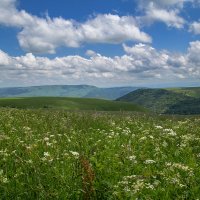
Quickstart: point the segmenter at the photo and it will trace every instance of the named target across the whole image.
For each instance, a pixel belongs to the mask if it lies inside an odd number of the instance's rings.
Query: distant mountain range
[[[22,87],[4,88],[0,88],[0,97],[70,97],[91,98],[113,100],[126,102],[130,102],[141,106],[151,111],[156,113],[171,114],[200,114],[200,87],[177,88],[161,89],[153,89],[133,87],[121,87],[105,88],[101,88],[89,85],[51,85],[49,86],[42,86]]]
[[[131,102],[142,106],[149,109],[153,112],[167,114],[200,114],[200,87],[195,87],[197,88],[183,88],[161,89],[139,89],[135,91],[129,93],[117,99],[117,101]]]
[[[105,88],[101,88],[89,85],[51,85],[49,86],[42,86],[22,87],[2,88],[0,88],[0,97],[42,97],[40,96],[47,97],[72,97],[91,98],[96,98],[103,99],[114,100],[131,92],[138,89],[138,87],[121,87]]]

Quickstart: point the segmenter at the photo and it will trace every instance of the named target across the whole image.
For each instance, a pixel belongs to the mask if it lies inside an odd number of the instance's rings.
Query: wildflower
[[[5,177],[2,178],[2,183],[8,183],[9,182],[7,178]]]
[[[31,159],[27,161],[27,163],[32,164],[33,162]]]
[[[138,140],[141,141],[146,140],[148,138],[145,136],[143,137],[142,137]]]
[[[44,140],[45,141],[47,142],[48,140],[49,142],[49,138],[47,137],[45,137]]]
[[[153,183],[153,185],[158,186],[161,182],[159,180],[155,180]]]
[[[163,131],[167,134],[171,136],[176,136],[177,135],[176,132],[175,132],[171,129],[164,129]]]
[[[77,160],[79,157],[79,153],[78,152],[70,151],[69,151]]]
[[[158,125],[158,127],[156,124],[155,128],[158,129],[163,129],[163,127]]]
[[[154,185],[150,184],[151,183],[146,183],[145,185],[147,189],[149,189],[153,190],[154,189]]]
[[[157,162],[153,160],[145,160],[146,161],[143,163],[147,164],[153,164]]]
[[[154,138],[151,134],[149,137],[150,139],[154,139]]]
[[[168,145],[168,144],[165,140],[162,145],[163,147],[167,147]]]
[[[44,157],[40,159],[42,159],[42,161],[46,161],[51,162],[53,161],[53,159],[50,154],[49,152],[44,152]]]
[[[132,185],[132,186],[134,190],[134,193],[136,193],[143,189],[145,185],[144,180],[143,179],[139,179],[139,181],[138,179],[134,185]]]
[[[8,183],[9,182],[7,178],[4,174],[3,170],[1,168],[0,173],[0,182],[4,183]]]
[[[132,155],[134,156],[129,156],[130,161],[131,160],[135,160],[136,158],[136,156]]]
[[[50,139],[51,138],[55,137],[55,135],[50,135]]]
[[[52,146],[54,144],[47,142],[46,145],[48,146]]]
[[[174,163],[173,166],[174,167],[178,169],[180,169],[184,171],[188,171],[191,169],[189,167],[179,163]]]
[[[49,152],[44,152],[44,156],[47,157],[49,157],[50,156]]]
[[[130,156],[127,158],[135,164],[137,163],[136,156],[134,155]]]
[[[28,150],[31,150],[31,146],[26,146],[27,151]]]

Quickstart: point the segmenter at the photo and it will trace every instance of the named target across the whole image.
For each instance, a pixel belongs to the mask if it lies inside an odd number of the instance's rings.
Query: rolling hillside
[[[148,110],[140,106],[133,104],[125,102],[118,102],[114,101],[97,99],[83,98],[78,98],[56,97],[30,97],[28,98],[1,98],[0,101],[0,107],[20,108],[25,109],[44,108],[51,109],[55,109],[76,110],[86,110],[107,111],[134,111],[143,112]]]
[[[200,102],[199,98],[195,97],[194,93],[190,93],[184,94],[185,88],[184,90],[178,89],[140,89],[135,91],[134,91],[122,97],[117,99],[117,101],[131,102],[145,107],[156,113],[175,114],[200,114]],[[193,94],[194,95],[189,95],[189,94]],[[190,91],[189,88],[188,91]]]
[[[167,90],[182,94],[186,95],[187,96],[193,97],[200,98],[200,87],[190,87],[186,88],[171,88],[167,89]]]
[[[139,88],[134,87],[127,87],[107,88],[99,88],[94,86],[86,85],[54,85],[50,86],[40,86],[26,87],[6,88],[0,88],[0,97],[39,97],[43,96],[43,97],[47,96],[62,97],[80,97],[93,98],[108,99],[113,100],[122,96],[128,93],[137,89]]]
[[[189,99],[178,102],[168,107],[168,109],[164,112],[167,114],[184,114],[182,115],[187,114],[192,114],[190,115],[198,114],[199,116],[200,112],[200,98],[191,98],[193,99]]]

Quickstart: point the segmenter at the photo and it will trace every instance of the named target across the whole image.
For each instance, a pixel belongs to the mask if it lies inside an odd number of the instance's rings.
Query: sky
[[[93,85],[101,87],[124,86],[169,87],[196,86],[200,86],[200,0],[103,0],[58,0],[54,1],[44,0],[0,0],[0,87],[28,86],[39,85],[75,85],[84,84]]]

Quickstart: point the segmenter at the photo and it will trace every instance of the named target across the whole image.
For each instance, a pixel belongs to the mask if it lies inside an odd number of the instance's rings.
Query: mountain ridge
[[[166,114],[200,114],[200,89],[199,87],[193,88],[195,87],[191,88],[180,88],[172,89],[174,88],[166,89],[139,89],[135,91],[133,91],[115,100],[119,101],[130,102],[131,102],[142,106],[146,108],[151,110],[152,112]]]
[[[44,96],[65,97],[73,97],[92,98],[98,98],[103,99],[114,100],[126,94],[139,88],[140,87],[133,87],[129,86],[119,87],[102,88],[90,85],[86,85],[82,84],[84,85],[47,85],[39,86],[19,87],[14,87],[0,88],[0,97],[39,97]]]

